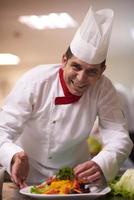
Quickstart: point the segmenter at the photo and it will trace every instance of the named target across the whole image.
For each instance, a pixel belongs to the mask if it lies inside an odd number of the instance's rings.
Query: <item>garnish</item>
[[[64,167],[60,169],[56,175],[56,179],[57,178],[61,180],[73,180],[74,178],[74,172],[72,168],[70,167]]]

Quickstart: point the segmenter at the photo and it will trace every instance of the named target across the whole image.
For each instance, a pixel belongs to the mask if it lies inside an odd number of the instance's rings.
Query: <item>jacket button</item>
[[[56,120],[54,120],[53,123],[54,125],[56,122]]]
[[[50,157],[49,155],[48,159],[52,159],[51,155]]]

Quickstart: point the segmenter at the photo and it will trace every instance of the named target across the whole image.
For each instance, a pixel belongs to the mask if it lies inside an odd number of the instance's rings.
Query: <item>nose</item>
[[[87,77],[84,71],[80,71],[79,73],[78,71],[77,78],[79,81],[84,81],[88,78]]]

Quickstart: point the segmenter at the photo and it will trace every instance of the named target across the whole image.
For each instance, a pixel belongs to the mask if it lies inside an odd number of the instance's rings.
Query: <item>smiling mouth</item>
[[[74,87],[81,89],[83,89],[87,86],[85,85],[79,85],[75,84],[73,80],[71,80],[71,84],[72,83]]]

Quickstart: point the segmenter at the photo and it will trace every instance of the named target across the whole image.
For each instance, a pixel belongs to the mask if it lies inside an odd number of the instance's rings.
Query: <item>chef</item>
[[[80,27],[78,29],[66,53],[63,55],[61,64],[49,65],[42,65],[34,68],[22,76],[6,99],[0,114],[0,162],[6,169],[18,187],[23,188],[28,182],[35,183],[55,174],[59,168],[66,166],[70,166],[74,168],[74,172],[77,177],[90,182],[99,181],[103,176],[108,180],[113,179],[122,164],[129,154],[132,148],[132,143],[128,135],[126,128],[126,122],[118,101],[116,92],[111,82],[103,73],[106,67],[105,63],[112,26],[113,20],[113,11],[109,9],[105,9],[95,12],[90,8]],[[91,159],[88,152],[87,139],[95,121],[97,115],[98,116],[104,147],[100,153]]]

